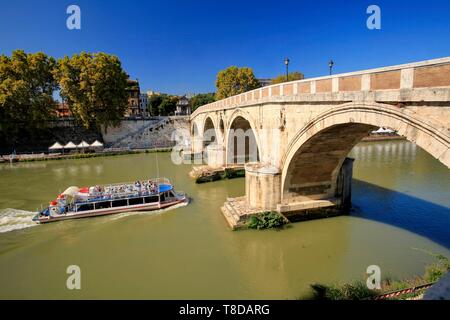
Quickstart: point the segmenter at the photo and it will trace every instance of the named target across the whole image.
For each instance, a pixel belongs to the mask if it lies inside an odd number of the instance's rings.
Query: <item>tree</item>
[[[251,90],[258,88],[260,85],[254,74],[252,69],[246,67],[240,68],[233,66],[219,72],[217,76],[216,85],[217,91],[216,98],[219,100]]]
[[[127,108],[128,96],[126,90],[128,77],[122,68],[119,58],[115,56],[102,53],[93,54],[83,52],[70,58],[66,56],[58,62],[58,68],[55,73],[61,88],[61,96],[67,103],[73,115],[80,120],[83,125],[88,128],[92,126],[101,127],[105,127],[118,125],[124,114]]]
[[[293,81],[305,79],[303,73],[299,72],[292,72],[288,74],[288,81]],[[287,82],[286,77],[286,75],[280,75],[275,78],[273,78],[271,82],[272,84],[276,84],[280,83]]]
[[[191,104],[192,112],[196,110],[199,107],[213,102],[216,101],[215,93],[208,93],[204,94],[198,94],[193,97],[192,98],[190,102]]]
[[[177,96],[170,95],[166,94],[160,94],[158,95],[153,95],[149,98],[148,105],[148,110],[152,116],[166,116],[170,115],[174,113],[176,109],[176,105],[179,99]]]
[[[162,96],[158,94],[158,95],[155,94],[149,97],[147,108],[151,116],[158,116],[160,115],[159,106],[161,105],[162,101]]]
[[[174,114],[179,97],[170,95],[163,95],[163,99],[161,105],[159,106],[160,114],[164,116],[166,116]]]
[[[11,127],[15,123],[19,122],[28,127],[45,126],[45,121],[54,115],[56,104],[53,98],[53,94],[58,87],[58,84],[53,75],[53,71],[56,65],[56,61],[52,58],[41,52],[33,54],[28,54],[21,50],[15,50],[10,57],[4,55],[0,56],[0,129],[7,126]]]

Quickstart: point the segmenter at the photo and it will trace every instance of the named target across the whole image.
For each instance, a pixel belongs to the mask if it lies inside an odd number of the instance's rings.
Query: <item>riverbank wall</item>
[[[185,133],[181,142],[186,149],[190,146],[189,126],[189,117],[185,116],[174,116],[172,117],[156,117],[143,120],[123,120],[119,126],[114,128],[108,128],[108,130],[102,132],[103,139],[106,147],[116,148],[139,149],[166,148],[170,148],[176,145],[175,137],[176,133]]]

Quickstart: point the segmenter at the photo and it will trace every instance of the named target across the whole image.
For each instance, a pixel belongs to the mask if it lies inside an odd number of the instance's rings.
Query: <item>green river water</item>
[[[380,265],[383,277],[403,278],[423,274],[425,265],[434,261],[423,249],[450,256],[450,228],[449,170],[421,149],[405,141],[361,143],[351,153],[355,159],[352,213],[348,216],[292,224],[281,231],[230,231],[219,209],[227,198],[244,195],[244,180],[240,179],[197,185],[188,176],[190,165],[175,166],[171,161],[169,153],[157,155],[160,175],[170,178],[177,189],[187,192],[192,199],[189,205],[162,212],[137,213],[36,225],[30,221],[34,211],[70,185],[80,186],[130,181],[157,176],[155,154],[146,154],[99,158],[0,165],[0,299],[20,298],[81,299],[103,298],[164,299],[295,299],[307,293],[312,282],[332,283],[364,278],[368,265]],[[81,290],[67,290],[66,285],[66,267],[77,264],[81,269]]]

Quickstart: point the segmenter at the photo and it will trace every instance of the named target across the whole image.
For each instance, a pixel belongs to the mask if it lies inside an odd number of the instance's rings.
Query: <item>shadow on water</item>
[[[423,236],[450,249],[450,233],[447,228],[450,227],[450,208],[432,203],[407,194],[385,188],[363,181],[353,179],[352,198],[353,206],[351,215],[392,225]]]

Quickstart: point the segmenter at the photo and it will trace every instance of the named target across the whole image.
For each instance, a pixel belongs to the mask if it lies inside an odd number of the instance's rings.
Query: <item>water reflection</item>
[[[362,161],[367,161],[369,160],[379,165],[392,161],[394,158],[402,162],[410,162],[416,160],[417,150],[418,146],[414,144],[407,141],[387,141],[389,142],[377,143],[363,143],[354,147],[352,152],[352,156]]]
[[[353,210],[352,215],[385,223],[405,229],[428,238],[450,249],[450,234],[447,229],[441,226],[450,226],[450,208],[432,203],[397,191],[391,190],[362,181],[358,180],[353,180]]]

